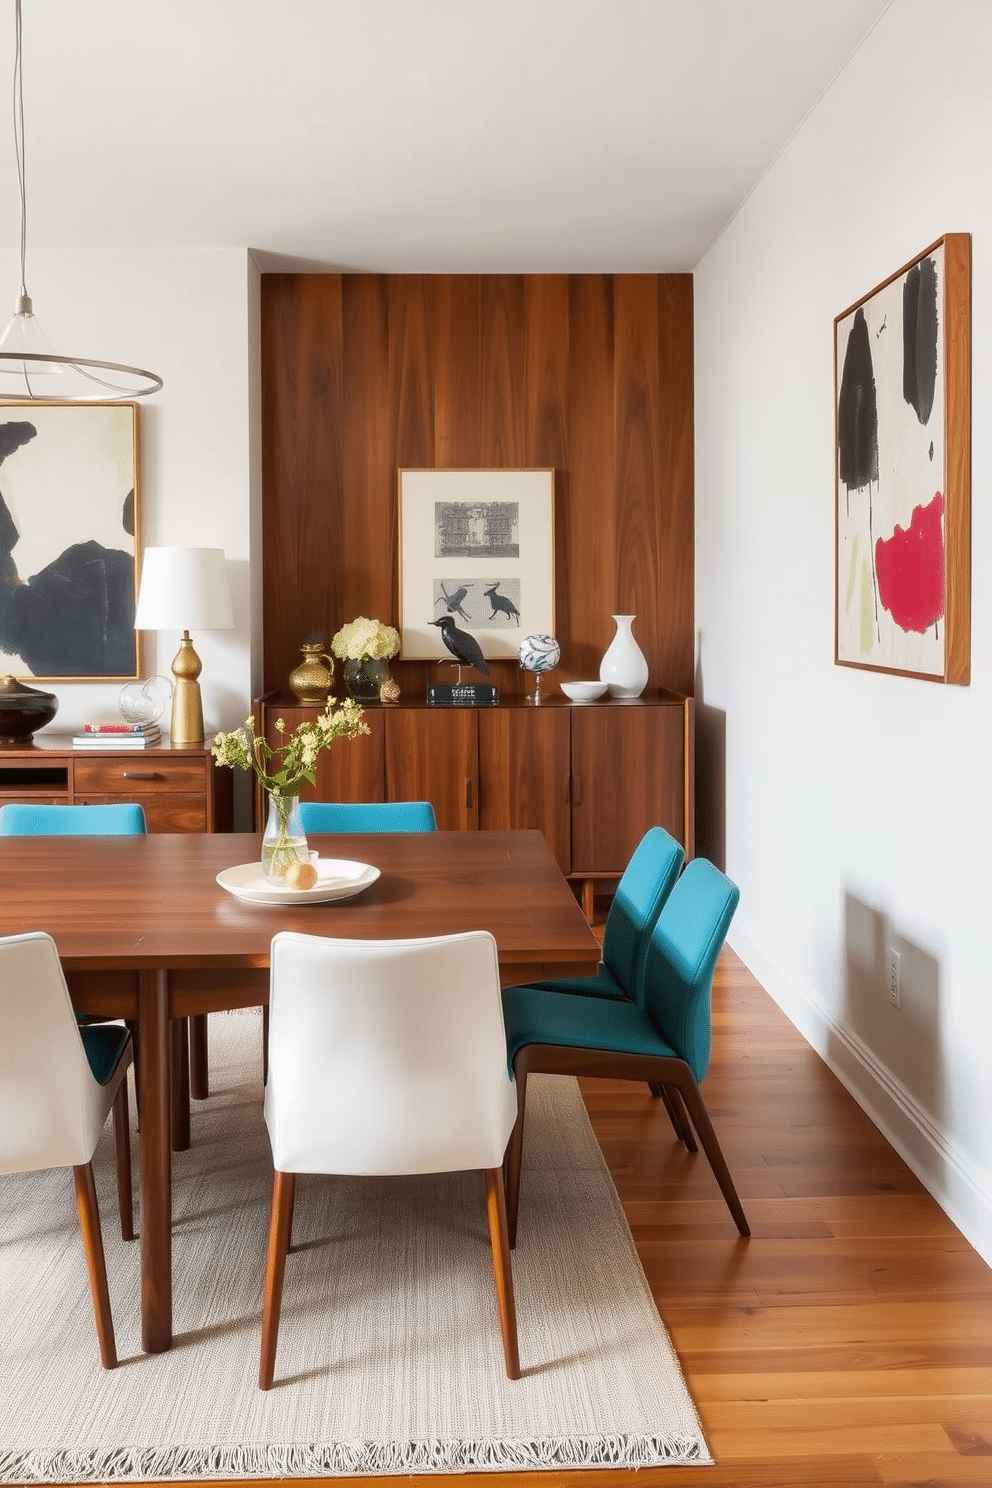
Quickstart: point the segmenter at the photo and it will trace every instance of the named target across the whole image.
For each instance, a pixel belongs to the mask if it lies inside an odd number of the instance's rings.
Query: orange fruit
[[[315,886],[318,876],[316,868],[307,860],[290,864],[286,871],[286,883],[291,888],[299,890],[306,890]]]

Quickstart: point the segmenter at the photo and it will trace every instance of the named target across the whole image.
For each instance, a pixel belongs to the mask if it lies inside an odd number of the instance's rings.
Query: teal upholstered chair
[[[29,836],[53,837],[74,836],[120,836],[143,835],[147,832],[143,808],[137,803],[84,804],[76,805],[21,803],[10,803],[0,807],[0,836],[20,837]],[[77,1023],[88,1025],[111,1021],[93,1015],[77,1014]],[[135,1051],[138,1045],[138,1030],[135,1021],[128,1023]]]
[[[120,803],[81,805],[11,803],[0,807],[0,836],[142,835],[147,831],[143,808],[138,803]]]
[[[643,1000],[585,996],[533,986],[508,987],[503,994],[509,1062],[517,1081],[518,1115],[506,1158],[508,1224],[512,1243],[516,1229],[527,1075],[531,1073],[564,1073],[646,1081],[678,1093],[678,1110],[687,1112],[741,1235],[749,1235],[749,1227],[699,1089],[707,1068],[710,1048],[710,993],[716,962],[740,896],[738,888],[706,859],[695,859],[687,865],[661,910],[649,940],[644,965]]]
[[[644,963],[650,936],[659,914],[682,869],[685,857],[683,847],[661,827],[653,827],[644,835],[633,854],[616,889],[604,928],[601,963],[593,977],[560,978],[531,984],[542,989],[579,995],[631,999],[642,1005]],[[677,1136],[692,1150],[696,1150],[691,1128],[676,1096],[653,1081],[650,1086],[653,1095],[663,1100]]]
[[[643,1002],[643,982],[644,964],[651,931],[683,867],[685,855],[682,846],[663,828],[654,826],[645,833],[630,859],[613,897],[604,928],[601,961],[593,977],[559,978],[532,984],[542,989],[580,995],[634,1000],[640,1006]]]
[[[300,820],[306,833],[339,833],[425,832],[438,830],[434,807],[428,801],[407,801],[364,803],[348,803],[304,801],[300,803]]]

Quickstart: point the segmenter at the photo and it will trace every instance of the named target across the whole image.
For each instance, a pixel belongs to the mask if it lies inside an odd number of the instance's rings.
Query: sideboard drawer
[[[204,796],[206,781],[204,758],[170,758],[158,754],[136,759],[90,760],[77,759],[74,763],[74,784],[76,796],[106,795],[115,799],[129,799],[139,794],[143,797],[153,793],[195,793]]]
[[[142,806],[148,832],[188,832],[201,833],[208,830],[206,803],[203,794],[148,794],[136,789],[126,799]],[[114,796],[91,794],[77,798],[81,804],[110,804],[121,801],[124,797],[119,793]]]

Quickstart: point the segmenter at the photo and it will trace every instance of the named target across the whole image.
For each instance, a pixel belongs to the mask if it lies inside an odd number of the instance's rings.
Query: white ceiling
[[[264,267],[319,267],[389,271],[667,271],[693,268],[891,0],[31,0],[23,0],[29,286],[31,247],[251,247]],[[17,248],[19,226],[12,132],[0,124],[0,248]],[[0,121],[5,121],[14,42],[14,0],[0,3]]]

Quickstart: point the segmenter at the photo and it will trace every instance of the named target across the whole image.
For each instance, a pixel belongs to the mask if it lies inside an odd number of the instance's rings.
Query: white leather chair
[[[412,940],[353,941],[282,932],[272,941],[268,1066],[265,1108],[274,1164],[259,1381],[262,1390],[272,1386],[286,1256],[290,1242],[296,1174],[393,1175],[482,1169],[485,1173],[487,1214],[507,1376],[519,1378],[516,1325],[502,1173],[503,1158],[516,1115],[516,1092],[508,1073],[496,945],[488,931]]]
[[[112,1023],[78,1027],[55,943],[47,933],[34,932],[0,939],[0,1175],[60,1167],[72,1167],[102,1364],[110,1370],[117,1362],[101,1229],[91,1160],[109,1113],[113,1109],[122,1238],[134,1239],[126,1073],[133,1059],[128,1029]]]

